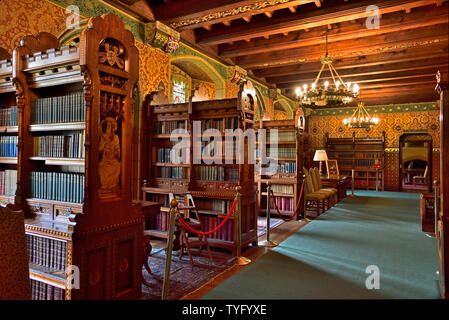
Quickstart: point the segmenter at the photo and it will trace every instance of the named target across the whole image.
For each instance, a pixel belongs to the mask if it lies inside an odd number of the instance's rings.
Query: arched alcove
[[[290,120],[294,118],[294,114],[292,109],[291,108],[289,103],[284,99],[282,98],[275,101],[274,100],[273,106],[275,114],[276,114],[276,110],[283,112],[285,112],[286,119],[284,120]]]
[[[215,99],[225,99],[225,90],[226,84],[225,80],[220,75],[206,60],[200,57],[194,56],[182,56],[180,57],[173,57],[170,61],[171,65],[174,65],[185,72],[187,74],[193,79],[207,82],[211,82],[215,84]]]

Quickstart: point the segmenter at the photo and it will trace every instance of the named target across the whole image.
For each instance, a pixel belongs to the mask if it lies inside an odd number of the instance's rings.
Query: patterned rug
[[[266,217],[258,217],[258,232],[257,230],[258,237],[260,237],[265,234],[267,230],[266,225],[267,220]],[[283,223],[285,222],[281,219],[279,219],[271,217],[270,220],[270,230],[271,230],[277,227]]]
[[[184,254],[180,261],[178,257],[178,252],[174,252],[171,265],[170,280],[168,299],[173,300],[178,300],[188,293],[193,291],[201,286],[214,277],[235,264],[233,257],[229,254],[228,259],[223,258],[223,253],[220,252],[220,256],[216,260],[218,261],[212,261],[206,256],[193,255],[195,266],[192,267],[188,254]],[[142,285],[142,298],[146,300],[160,300],[161,298],[165,268],[166,257],[164,248],[156,248],[153,252],[149,259],[149,263],[152,273],[150,275],[143,267],[143,275],[145,279],[150,286]],[[217,254],[214,250],[212,253],[215,259]],[[208,252],[204,248],[203,254]]]
[[[171,265],[170,284],[168,298],[171,300],[179,300],[185,295],[204,285],[205,283],[227,269],[233,266],[235,262],[230,252],[217,251],[214,249],[212,253],[216,261],[211,261],[207,256],[192,255],[196,266],[192,266],[188,254],[184,254],[180,261],[178,257],[178,252],[174,252]],[[152,254],[149,259],[149,264],[153,274],[149,274],[143,267],[143,275],[149,286],[142,285],[142,298],[146,300],[160,300],[161,298],[166,259],[165,248],[153,248]],[[258,238],[266,233],[266,217],[258,217]],[[282,219],[270,218],[271,230],[284,222]],[[202,255],[206,255],[207,251],[203,250]]]

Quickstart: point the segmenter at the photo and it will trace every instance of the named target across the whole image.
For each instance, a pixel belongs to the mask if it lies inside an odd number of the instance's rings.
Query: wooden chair
[[[319,190],[323,190],[330,193],[332,197],[331,200],[332,203],[331,204],[332,206],[338,202],[338,189],[329,187],[323,187],[321,176],[319,173],[319,172],[318,168],[314,167],[313,170],[316,178],[317,184]]]
[[[308,210],[315,211],[316,215],[318,216],[325,211],[325,201],[327,197],[326,194],[313,192],[312,181],[310,176],[307,172],[307,170],[304,170],[305,176],[306,176],[305,181],[304,197],[306,204],[306,209],[305,215],[306,217],[307,213]]]
[[[428,166],[426,166],[423,176],[414,176],[413,179],[413,184],[416,185],[424,185],[428,183],[426,183],[428,172]],[[418,179],[419,181],[419,182],[417,181]]]
[[[181,229],[180,238],[180,248],[179,259],[183,257],[184,249],[186,249],[193,267],[195,265],[191,251],[191,248],[196,247],[200,247],[200,254],[204,245],[206,247],[208,252],[209,257],[213,262],[213,257],[207,240],[207,236],[203,235],[199,235],[195,234],[197,236],[197,240],[189,239],[189,234],[193,233],[187,229],[181,222],[177,222],[177,226]],[[179,212],[184,211],[184,220],[193,230],[204,232],[203,224],[200,215],[196,206],[193,198],[191,194],[187,193],[185,196],[187,201],[186,205],[182,206],[178,206]],[[169,199],[170,203],[174,197],[173,193],[169,193]],[[195,220],[190,216],[192,212],[195,212],[196,218]],[[186,217],[187,210],[189,213],[189,217]]]
[[[334,205],[332,199],[334,198],[334,194],[336,194],[329,190],[321,189],[318,184],[317,178],[315,174],[315,170],[311,167],[309,170],[309,176],[311,177],[313,192],[318,193],[324,194],[326,196],[324,201],[325,209],[327,210]]]

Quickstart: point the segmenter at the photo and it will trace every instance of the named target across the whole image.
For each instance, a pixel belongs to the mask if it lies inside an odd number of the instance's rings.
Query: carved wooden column
[[[449,299],[449,177],[449,110],[448,73],[442,73],[438,72],[437,77],[437,84],[436,89],[440,95],[440,174],[440,191],[441,207],[439,215],[438,230],[439,273],[439,280],[442,298]]]

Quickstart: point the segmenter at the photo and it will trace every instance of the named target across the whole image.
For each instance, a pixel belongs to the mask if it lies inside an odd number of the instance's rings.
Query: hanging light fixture
[[[328,56],[328,35],[326,29],[326,51],[325,55],[321,60],[322,66],[315,80],[310,87],[306,84],[296,89],[296,94],[297,98],[305,107],[326,106],[336,106],[348,104],[354,100],[359,95],[359,86],[356,84],[352,84],[349,82],[344,82],[332,64],[332,58]],[[328,67],[332,79],[333,85],[330,85],[329,80],[323,83],[324,87],[320,85],[319,81],[322,73],[326,66]]]
[[[364,105],[361,101],[358,105],[358,106],[350,117],[343,119],[343,124],[348,127],[351,128],[369,128],[372,126],[376,125],[380,122],[379,118],[375,117],[371,117],[370,115],[364,106]]]

